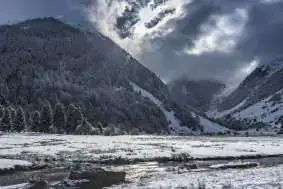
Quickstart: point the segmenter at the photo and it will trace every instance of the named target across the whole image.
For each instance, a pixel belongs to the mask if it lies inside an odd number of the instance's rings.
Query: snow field
[[[0,155],[26,155],[27,157],[31,154],[43,155],[57,157],[62,155],[66,158],[83,158],[87,157],[96,160],[112,158],[123,158],[127,159],[144,158],[170,157],[175,154],[175,155],[185,153],[195,158],[218,157],[234,156],[257,155],[266,155],[283,154],[283,138],[277,137],[251,137],[247,138],[237,137],[190,137],[156,136],[82,136],[60,135],[45,135],[23,134],[9,134],[0,136]]]

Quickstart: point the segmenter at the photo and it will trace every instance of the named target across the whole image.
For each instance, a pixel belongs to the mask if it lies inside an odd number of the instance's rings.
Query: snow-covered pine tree
[[[73,134],[76,130],[77,126],[81,125],[83,120],[83,117],[81,112],[80,109],[75,106],[76,105],[71,104],[68,106],[67,113],[67,122],[65,131],[70,134]]]
[[[32,121],[33,117],[33,116],[31,112],[27,112],[25,113],[26,121],[26,129],[27,131],[31,131],[32,123],[33,125],[33,119]]]
[[[17,112],[15,108],[11,106],[9,106],[8,109],[10,109],[11,119],[10,127],[10,131],[13,132],[15,131],[15,122],[17,114]]]
[[[42,108],[40,120],[40,126],[41,124],[40,132],[46,133],[50,133],[52,130],[53,119],[51,106],[49,103],[48,105],[47,105]]]
[[[279,116],[278,123],[282,125],[281,126],[277,134],[281,134],[279,135],[283,134],[283,116],[281,116],[280,118]]]
[[[4,115],[5,111],[4,107],[1,105],[0,106],[0,123]]]
[[[10,109],[11,113],[12,119],[15,120],[17,112],[15,108],[12,106],[7,107]]]
[[[15,128],[15,131],[20,133],[21,132],[22,132],[27,128],[26,121],[25,113],[22,107],[19,107],[16,113],[16,116],[14,124]]]
[[[3,118],[1,122],[1,131],[7,132],[11,131],[12,125],[12,121],[11,110],[9,108],[5,108],[5,110]]]
[[[55,106],[55,111],[53,119],[53,125],[56,133],[58,133],[63,134],[63,133],[67,131],[65,131],[66,125],[66,118],[64,105],[60,103],[57,103]]]
[[[32,119],[31,131],[34,132],[39,132],[41,131],[40,118],[40,113],[39,111],[35,111],[33,114]]]
[[[100,132],[100,134],[103,134],[103,125],[100,121],[96,124],[98,125],[96,125]]]

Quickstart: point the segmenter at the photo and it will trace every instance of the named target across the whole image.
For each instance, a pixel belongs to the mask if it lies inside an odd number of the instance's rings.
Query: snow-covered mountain
[[[180,105],[205,117],[210,118],[214,121],[229,128],[243,133],[247,132],[255,134],[267,134],[278,133],[279,131],[283,131],[282,122],[283,124],[283,59],[277,59],[267,64],[258,66],[250,75],[245,78],[235,90],[228,95],[220,95],[225,86],[217,82],[211,81],[194,81],[186,79],[179,79],[169,84],[169,89],[174,100]]]
[[[78,106],[91,124],[95,126],[99,123],[107,126],[111,124],[128,131],[135,129],[147,133],[164,133],[181,134],[198,133],[202,130],[213,132],[225,132],[225,128],[206,121],[200,120],[200,117],[176,104],[172,99],[167,86],[154,74],[109,39],[96,32],[94,33],[83,31],[52,18],[29,20],[18,24],[6,26],[0,26],[0,101],[1,105],[15,107],[22,106],[26,112],[32,112],[40,109],[47,104],[54,105],[59,102],[65,105],[74,104]],[[205,130],[206,126],[210,128]]]
[[[217,110],[213,110],[209,112],[210,116],[227,121],[227,123],[232,122],[237,123],[236,120],[241,121],[233,127],[238,127],[238,129],[245,129],[252,127],[256,129],[260,129],[261,127],[265,127],[276,132],[280,130],[282,124],[283,112],[283,59],[277,59],[268,64],[262,65],[257,68],[240,84],[238,88],[229,95],[221,99],[217,106]]]
[[[220,134],[230,133],[228,132],[232,131],[221,125],[209,119],[204,116],[199,115],[201,114],[197,114],[191,110],[192,115],[194,120],[197,120],[200,130],[194,128],[190,128],[185,125],[181,124],[180,120],[176,117],[176,113],[173,111],[168,111],[164,106],[160,100],[159,100],[150,93],[146,91],[138,86],[136,84],[132,83],[133,86],[135,91],[139,92],[141,95],[150,99],[160,108],[166,117],[166,118],[169,123],[169,127],[171,131],[171,133],[179,135],[185,135],[189,133],[192,134],[217,134],[222,133]]]

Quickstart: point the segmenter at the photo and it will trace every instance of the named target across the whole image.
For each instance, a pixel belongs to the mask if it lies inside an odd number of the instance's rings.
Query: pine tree
[[[73,134],[76,130],[77,126],[81,125],[83,120],[83,117],[81,112],[80,109],[75,106],[76,105],[71,104],[68,106],[67,115],[67,123],[65,131],[69,134]]]
[[[99,130],[101,135],[103,132],[103,126],[101,122],[100,121],[97,123],[97,127]]]
[[[13,122],[16,118],[17,112],[15,108],[11,106],[7,107],[9,108],[11,112],[11,115]]]
[[[278,119],[278,123],[282,124],[281,125],[281,127],[277,134],[283,134],[283,116],[282,116]]]
[[[16,128],[15,127],[15,122],[17,113],[16,109],[11,106],[8,107],[8,108],[10,111],[11,116],[10,129],[11,132],[14,132]]]
[[[0,106],[0,121],[1,121],[4,115],[5,111],[4,107],[1,105]]]
[[[55,111],[53,119],[54,127],[56,133],[58,133],[63,134],[66,127],[66,119],[65,110],[63,104],[59,103],[55,105]]]
[[[12,121],[11,110],[9,108],[5,108],[5,110],[3,118],[1,122],[1,130],[5,132],[7,132],[11,131],[12,127]]]
[[[39,111],[35,111],[33,114],[32,119],[31,131],[34,132],[39,132],[41,131],[40,118],[40,113]]]
[[[41,115],[40,123],[41,127],[39,131],[45,133],[50,133],[52,130],[53,119],[51,118],[53,117],[52,114],[52,110],[50,105],[51,104],[47,105],[42,108]]]
[[[26,127],[27,131],[31,131],[31,128],[33,124],[33,114],[29,112],[28,112],[24,115],[26,115],[26,121],[27,129]]]
[[[16,133],[17,132],[21,132],[25,130],[27,126],[26,125],[26,120],[25,113],[22,107],[19,107],[16,113],[16,116],[14,124],[15,128]]]

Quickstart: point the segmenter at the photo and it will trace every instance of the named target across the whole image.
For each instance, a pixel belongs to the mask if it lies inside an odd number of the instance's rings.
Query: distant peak
[[[21,25],[36,25],[40,24],[39,25],[43,24],[46,25],[44,24],[52,25],[50,24],[55,25],[66,25],[66,24],[59,20],[55,18],[51,17],[48,17],[44,18],[39,18],[29,19],[18,24]]]
[[[80,30],[81,29],[65,22],[52,17],[46,17],[44,18],[37,18],[31,19],[21,22],[17,24],[11,25],[14,27],[18,27],[22,29],[26,30],[26,29],[38,31],[52,31],[56,32],[69,31],[76,31],[76,32]]]

